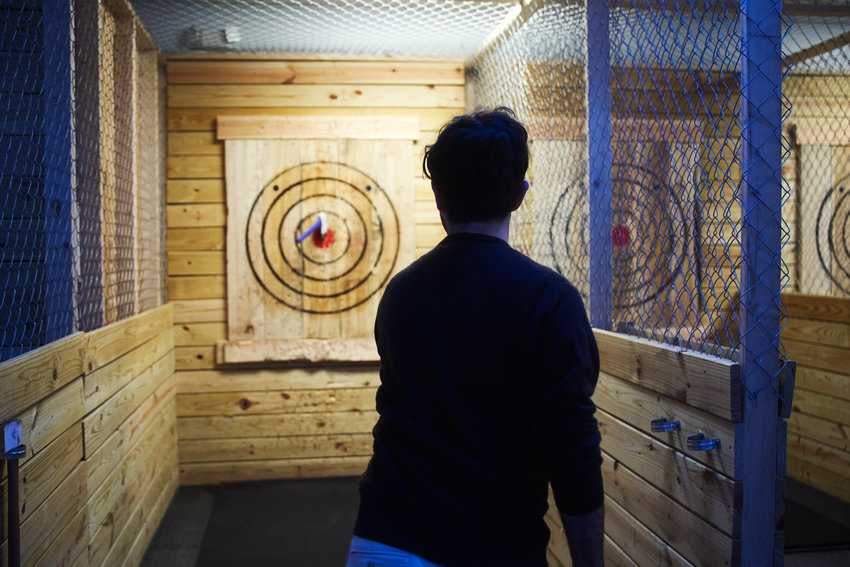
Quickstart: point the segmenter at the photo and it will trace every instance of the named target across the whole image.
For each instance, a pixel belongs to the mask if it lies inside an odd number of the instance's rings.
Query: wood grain
[[[297,389],[319,389],[377,387],[380,381],[376,367],[363,365],[355,368],[342,366],[327,367],[315,366],[304,368],[284,368],[274,369],[262,368],[231,370],[180,372],[177,377],[178,390],[181,394],[225,392],[248,392],[252,391],[269,392]]]
[[[179,444],[180,463],[233,461],[275,459],[357,456],[370,456],[372,452],[372,436],[368,433],[354,433],[356,434],[311,435],[225,439],[181,440]]]
[[[223,341],[220,346],[222,357],[216,361],[223,364],[255,363],[259,362],[302,361],[314,363],[343,362],[371,362],[375,363],[379,361],[377,350],[373,339],[342,338],[324,339],[297,339],[264,340],[242,341]]]
[[[806,319],[792,317],[787,322],[781,333],[783,340],[795,340],[793,341],[815,343],[816,348],[822,345],[828,345],[845,349],[850,353],[850,320],[841,323],[824,320]]]
[[[222,155],[185,156],[183,155],[167,156],[167,175],[169,180],[186,179],[222,179],[224,171],[223,160]]]
[[[225,250],[225,231],[223,227],[218,227],[194,228],[168,228],[166,232],[167,251],[200,251]]]
[[[367,61],[250,61],[170,61],[168,65],[168,80],[170,84],[387,84],[439,84],[464,85],[463,64],[458,61],[401,62]]]
[[[312,435],[357,434],[371,431],[378,419],[378,414],[374,411],[359,411],[355,412],[321,412],[305,414],[273,414],[191,417],[181,417],[177,423],[180,440],[213,439],[239,439],[274,435],[280,437]]]
[[[167,286],[169,297],[178,300],[221,299],[225,298],[226,294],[226,280],[225,276],[215,275],[205,275],[203,276],[181,276],[169,277],[167,281]]]
[[[605,534],[630,558],[638,565],[643,566],[676,567],[691,567],[692,565],[677,552],[615,501],[606,495],[605,502]]]
[[[173,312],[171,306],[167,304],[139,315],[101,328],[88,334],[86,349],[86,369],[90,372],[123,355],[136,346],[150,339],[163,332],[170,326],[173,319]]]
[[[166,199],[168,204],[189,203],[223,203],[225,200],[224,184],[222,179],[173,179],[166,182]]]
[[[198,155],[196,156],[208,155],[221,156],[224,151],[223,144],[217,140],[214,132],[207,131],[194,132],[173,132],[168,135],[168,155],[175,156]]]
[[[61,483],[27,519],[21,522],[20,530],[21,536],[21,552],[22,564],[26,565],[33,562],[46,552],[65,527],[70,524],[84,506],[87,498],[85,476],[85,463],[79,462],[76,466]]]
[[[360,476],[365,470],[370,457],[328,457],[309,459],[293,459],[228,462],[180,464],[180,483],[185,486],[198,485],[212,485],[224,482],[239,482],[272,479],[301,478],[319,478],[341,476]]]
[[[602,469],[607,495],[693,564],[708,567],[730,565],[732,556],[732,538],[728,536],[701,519],[686,508],[670,499],[664,493],[645,481],[616,460],[603,453],[603,464]],[[700,537],[692,536],[700,533]]]
[[[816,416],[837,423],[850,424],[850,401],[822,394],[818,392],[810,391],[799,387],[795,390],[792,405],[792,411],[812,416]]]
[[[59,389],[83,374],[85,362],[84,352],[86,340],[84,334],[76,333],[65,338],[0,364],[0,390],[3,394],[0,398],[0,417],[5,421]]]
[[[187,323],[210,322],[226,322],[225,300],[221,299],[210,299],[208,300],[183,300],[171,301],[174,311],[174,324]]]
[[[167,259],[168,273],[175,276],[192,275],[226,275],[226,265],[225,254],[217,251],[196,251],[192,252],[180,251],[175,251],[167,253]],[[208,300],[211,301],[221,301],[219,300]]]
[[[97,449],[118,427],[131,414],[162,384],[174,374],[174,358],[170,354],[161,358],[151,366],[139,373],[137,377],[89,414],[83,420],[84,437],[87,456]]]
[[[824,467],[822,463],[816,462],[810,459],[805,451],[797,451],[789,448],[787,460],[787,476],[817,489],[845,502],[850,502],[850,486],[847,482],[848,471],[843,468]],[[817,443],[807,449],[817,451]]]
[[[794,360],[800,365],[840,374],[847,371],[848,349],[820,344],[813,348],[812,343],[804,342],[791,339],[783,339],[783,344],[786,349],[789,359]]]
[[[168,128],[170,132],[203,131],[215,131],[217,117],[224,115],[233,116],[237,115],[248,116],[262,115],[267,116],[342,116],[351,114],[351,108],[334,108],[318,105],[314,107],[288,107],[281,104],[275,107],[266,107],[260,108],[248,106],[244,107],[172,108],[168,109]],[[418,116],[422,131],[436,131],[452,117],[464,113],[464,107],[459,105],[451,108],[406,107],[402,108],[359,108],[356,113],[361,116]]]
[[[274,108],[279,107],[312,107],[321,106],[354,108],[359,107],[430,107],[455,108],[464,106],[465,93],[462,86],[431,85],[265,85],[261,86],[228,84],[224,85],[175,85],[168,87],[168,108],[234,107]]]
[[[705,465],[729,478],[734,478],[734,429],[732,423],[673,399],[628,381],[617,378],[602,371],[593,398],[599,408],[627,423],[631,426],[688,455]],[[687,437],[701,430],[709,437],[721,439],[721,447],[719,451],[691,452],[687,451]],[[682,426],[679,432],[653,432],[651,428],[651,420],[665,418],[669,421],[679,421]]]
[[[640,432],[600,409],[597,414],[602,440],[602,449],[619,463],[624,465],[683,506],[707,521],[727,535],[732,536],[733,528],[734,481],[712,471],[691,458]]]
[[[183,394],[178,396],[177,405],[178,417],[191,416],[227,416],[270,413],[302,413],[323,412],[374,411],[376,388],[305,390],[290,390],[278,392],[234,392],[199,394]]]
[[[85,409],[87,413],[94,410],[119,390],[164,356],[170,356],[173,349],[174,341],[172,327],[166,327],[155,336],[145,341],[122,356],[91,372],[83,377]]]
[[[226,334],[226,324],[219,322],[208,322],[200,323],[184,323],[174,326],[175,340],[175,346],[202,346],[213,345],[225,338]]]
[[[822,443],[844,452],[850,452],[850,425],[843,423],[838,423],[823,418],[794,411],[791,415],[788,424],[788,429],[793,433]],[[844,417],[844,421],[848,421],[848,417]]]
[[[830,372],[798,365],[796,373],[796,387],[807,390],[816,392],[850,401],[850,379],[847,375],[836,372]]]
[[[213,227],[222,227],[226,225],[225,220],[226,217],[224,204],[202,203],[197,204],[166,205],[166,217],[168,226],[172,228]]]
[[[414,140],[419,138],[419,121],[417,116],[406,117],[378,116],[369,117],[357,116],[325,117],[291,116],[223,116],[217,118],[217,140],[234,139],[337,139],[341,138]]]
[[[175,347],[175,365],[178,372],[184,371],[203,370],[210,370],[216,368],[215,359],[215,346],[188,346],[184,347]]]
[[[599,330],[594,330],[600,352],[601,370],[622,379],[631,381],[651,390],[688,404],[727,420],[736,421],[740,419],[742,399],[739,366],[734,362],[648,341]]]

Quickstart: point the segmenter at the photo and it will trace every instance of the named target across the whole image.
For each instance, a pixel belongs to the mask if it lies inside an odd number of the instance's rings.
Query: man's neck
[[[449,235],[460,233],[468,233],[481,234],[495,237],[509,243],[510,214],[506,218],[483,221],[479,221],[464,223],[454,223],[448,220],[442,213],[441,218],[444,227]]]

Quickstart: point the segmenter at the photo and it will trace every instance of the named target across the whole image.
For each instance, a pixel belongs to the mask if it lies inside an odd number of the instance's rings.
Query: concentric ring
[[[387,194],[374,179],[360,170],[342,163],[321,161],[301,164],[280,173],[261,190],[252,205],[245,228],[246,250],[251,270],[258,284],[275,299],[294,309],[309,313],[334,313],[352,309],[365,302],[384,286],[394,269],[399,253],[399,218]],[[328,233],[332,238],[319,247],[311,237],[297,243],[296,238],[317,221],[320,212],[325,213]]]
[[[613,295],[616,308],[635,307],[654,300],[673,283],[682,270],[690,237],[687,218],[680,199],[669,185],[659,180],[651,170],[631,164],[618,163],[613,166],[612,188],[613,198],[612,222],[613,256]],[[556,269],[566,276],[588,281],[589,262],[588,235],[588,206],[586,186],[583,178],[578,178],[559,195],[549,223],[549,242]],[[662,273],[650,267],[668,264]],[[586,291],[579,284],[584,300],[588,299]],[[576,234],[581,236],[577,239],[570,237]]]
[[[818,258],[823,269],[830,280],[845,294],[850,294],[850,287],[847,283],[850,279],[850,197],[850,192],[847,185],[850,178],[846,178],[835,187],[831,188],[825,195],[819,207],[816,223],[816,238]],[[830,204],[832,211],[828,211]]]

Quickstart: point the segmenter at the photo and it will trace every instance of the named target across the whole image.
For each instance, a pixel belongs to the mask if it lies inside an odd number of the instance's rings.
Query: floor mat
[[[341,478],[281,480],[223,484],[219,486],[198,557],[197,567],[218,567],[239,565],[289,567],[338,567],[345,564],[346,556],[359,503],[358,477]]]
[[[789,479],[787,484],[786,507],[784,522],[785,550],[789,551],[811,549],[827,549],[850,548],[850,504],[843,502],[823,493]]]

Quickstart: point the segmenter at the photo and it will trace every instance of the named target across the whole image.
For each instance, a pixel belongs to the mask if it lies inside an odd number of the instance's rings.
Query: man
[[[578,292],[559,274],[534,262],[507,245],[511,213],[521,205],[529,184],[524,180],[528,164],[527,132],[507,108],[456,117],[443,127],[435,144],[426,149],[424,164],[447,235],[437,247],[394,277],[385,290],[377,315],[375,335],[381,361],[381,384],[377,396],[378,422],[374,429],[374,455],[360,483],[361,500],[348,566],[484,566],[545,567],[549,532],[543,519],[547,506],[547,485],[551,482],[576,567],[602,564],[603,502],[598,429],[591,400],[598,374],[598,351]]]

